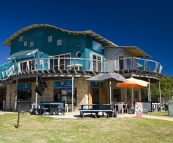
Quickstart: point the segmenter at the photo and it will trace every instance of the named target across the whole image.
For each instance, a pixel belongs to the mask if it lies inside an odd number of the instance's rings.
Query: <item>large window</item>
[[[102,67],[101,64],[101,56],[100,56],[93,54],[93,71],[101,72]]]
[[[65,101],[66,104],[72,104],[72,88],[70,87],[66,88],[55,88],[54,91],[54,102],[61,101]],[[73,102],[75,106],[76,104],[77,100],[76,96],[77,98],[76,94],[77,92],[75,87],[73,90]]]
[[[59,69],[63,70],[67,70],[67,66],[70,65],[70,53],[67,54],[59,55],[53,57],[49,57],[50,69],[53,70],[59,70]]]
[[[27,66],[27,62],[23,62],[19,64],[21,65],[20,66],[21,72],[28,70]]]
[[[35,60],[30,60],[32,61],[25,61],[20,63],[20,66],[21,72],[29,70],[35,70]]]

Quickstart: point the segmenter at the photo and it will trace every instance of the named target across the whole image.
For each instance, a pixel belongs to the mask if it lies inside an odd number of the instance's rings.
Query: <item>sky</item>
[[[61,1],[57,0],[0,0],[0,65],[7,62],[6,57],[8,57],[10,53],[10,47],[2,45],[4,41],[8,39],[12,34],[25,27],[34,24],[48,24],[56,26],[67,30],[76,31],[91,30],[102,36],[107,39],[120,46],[137,46],[151,56],[151,60],[159,62],[163,67],[162,74],[169,76],[173,76],[173,15],[173,0],[65,0]]]

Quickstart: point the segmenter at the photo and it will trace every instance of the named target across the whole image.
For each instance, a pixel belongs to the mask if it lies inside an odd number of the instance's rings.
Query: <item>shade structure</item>
[[[149,86],[147,85],[150,83],[143,80],[140,80],[132,77],[127,79],[128,80],[128,84],[132,84],[135,85],[135,84],[145,87]]]
[[[113,79],[117,81],[126,82],[128,82],[128,80],[126,79],[121,75],[117,73],[101,73],[97,75],[89,78],[85,80],[94,81],[100,81],[109,80],[109,84],[110,92],[109,91],[110,95],[110,104],[111,102],[111,79]]]
[[[132,84],[126,83],[118,83],[117,86],[119,88],[131,88],[132,86]],[[133,84],[133,88],[142,88],[145,87],[137,84]]]
[[[115,80],[124,82],[128,82],[128,80],[126,79],[121,75],[117,73],[101,73],[97,75],[89,78],[85,80],[96,81],[103,81],[109,79],[114,79]]]
[[[142,88],[146,87],[151,83],[141,80],[140,80],[132,77],[127,79],[128,81],[129,82],[119,83],[117,85],[117,87],[120,88],[131,88],[132,90],[131,100],[132,102],[131,101],[132,105],[133,108],[133,95],[134,97],[133,92],[133,88]]]

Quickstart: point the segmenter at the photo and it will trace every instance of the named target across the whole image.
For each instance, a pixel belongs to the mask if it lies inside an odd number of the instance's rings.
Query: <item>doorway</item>
[[[115,97],[116,101],[117,102],[121,102],[121,89],[113,89],[113,97],[112,101]]]
[[[99,88],[92,88],[92,104],[100,104],[100,92]]]
[[[124,70],[124,56],[119,56],[119,70]]]
[[[6,107],[3,107],[5,103],[3,103],[5,100],[5,89],[0,89],[0,109],[4,109]]]
[[[32,100],[32,95],[31,92],[32,94],[31,90],[20,90],[22,91],[19,90],[17,94],[17,100],[22,101],[28,101]]]

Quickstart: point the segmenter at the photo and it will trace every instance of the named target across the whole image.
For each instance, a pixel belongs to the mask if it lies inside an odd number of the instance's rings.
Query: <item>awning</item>
[[[136,46],[117,46],[124,49],[128,52],[135,56],[136,57],[147,57],[147,58],[152,57],[145,52]]]
[[[23,51],[10,55],[12,56],[8,57],[8,59],[14,59],[15,57],[15,60],[17,56],[29,55],[33,54],[39,50],[37,49],[32,49],[34,50],[29,50],[25,51],[21,52]]]

